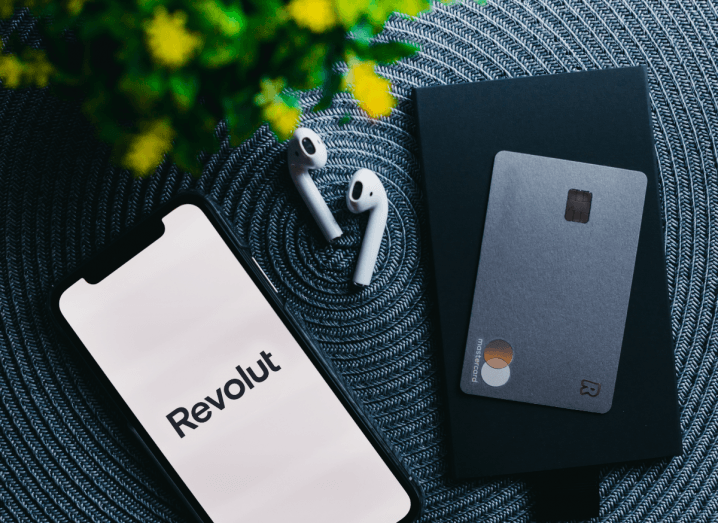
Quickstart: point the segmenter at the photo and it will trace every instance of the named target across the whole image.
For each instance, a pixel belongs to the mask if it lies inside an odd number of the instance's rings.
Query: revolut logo
[[[601,385],[602,384],[586,380],[582,380],[581,383],[580,395],[587,395],[593,397],[600,395]]]
[[[270,377],[270,371],[275,372],[279,371],[282,367],[273,364],[271,360],[272,354],[261,351],[260,355],[262,359],[258,360],[257,364],[260,370],[260,375],[255,374],[251,366],[244,369],[240,366],[235,367],[241,379],[235,378],[229,380],[221,387],[216,389],[215,396],[206,396],[204,400],[197,403],[189,410],[183,407],[179,407],[166,416],[169,422],[181,438],[185,437],[183,426],[195,430],[201,424],[206,422],[212,417],[213,411],[210,405],[220,411],[224,409],[226,405],[225,398],[232,400],[240,399],[246,391],[254,388],[256,383],[261,383]],[[194,421],[190,421],[190,413]]]

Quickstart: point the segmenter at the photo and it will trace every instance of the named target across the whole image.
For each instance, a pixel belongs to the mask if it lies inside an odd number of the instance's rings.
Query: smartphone
[[[419,486],[398,461],[388,445],[302,327],[213,204],[199,194],[187,194],[161,209],[61,282],[52,292],[50,303],[53,316],[127,420],[130,431],[157,462],[198,521],[218,523],[341,522],[398,523],[416,521],[422,508]]]

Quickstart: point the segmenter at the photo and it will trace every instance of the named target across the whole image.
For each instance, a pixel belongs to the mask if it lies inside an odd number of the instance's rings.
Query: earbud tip
[[[373,274],[373,267],[371,267],[372,273],[367,276],[366,274],[359,274],[358,275],[356,271],[353,278],[353,284],[360,288],[365,288],[370,285]],[[361,270],[358,272],[362,272]]]
[[[315,218],[326,240],[330,243],[332,243],[341,237],[343,233],[340,227],[332,215],[329,214],[323,218]],[[327,213],[331,212],[327,208]]]

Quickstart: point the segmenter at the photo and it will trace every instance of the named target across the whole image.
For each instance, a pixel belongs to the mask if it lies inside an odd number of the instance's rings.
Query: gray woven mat
[[[715,519],[718,487],[715,408],[718,380],[714,374],[716,355],[716,229],[718,105],[718,4],[708,0],[490,0],[488,4],[438,5],[433,13],[418,20],[392,19],[383,38],[419,41],[422,53],[382,72],[393,81],[400,103],[391,118],[374,123],[361,114],[350,99],[341,96],[329,111],[308,116],[305,123],[325,136],[330,159],[317,182],[347,234],[331,248],[323,240],[289,182],[283,148],[264,130],[238,149],[223,145],[198,183],[166,166],[149,180],[138,181],[108,164],[107,148],[96,143],[76,109],[34,90],[0,94],[0,362],[0,497],[0,521],[184,521],[175,500],[128,436],[121,420],[55,333],[46,310],[46,296],[53,283],[117,234],[181,190],[194,186],[218,201],[279,291],[299,308],[313,332],[422,483],[427,497],[424,522],[529,521],[530,503],[525,485],[508,481],[455,482],[447,476],[445,425],[439,393],[441,386],[428,285],[425,215],[420,192],[415,120],[409,98],[411,87],[642,64],[648,67],[661,180],[667,259],[685,456],[651,465],[604,468],[601,483],[601,515],[605,521],[699,521]],[[382,174],[391,202],[388,227],[373,286],[358,294],[348,287],[364,224],[343,208],[344,189],[351,173],[362,166]],[[32,20],[21,16],[1,31],[18,30],[33,40]],[[346,112],[354,117],[348,125],[338,125]]]

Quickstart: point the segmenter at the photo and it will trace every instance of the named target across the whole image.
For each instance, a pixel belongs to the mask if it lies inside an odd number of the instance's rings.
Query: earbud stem
[[[364,287],[370,285],[381,244],[388,215],[388,203],[385,201],[369,213],[369,217],[364,237],[358,257],[353,280],[356,285]]]
[[[342,234],[341,229],[323,198],[321,194],[312,180],[306,168],[302,166],[290,165],[289,168],[292,180],[303,199],[314,219],[327,241],[331,242],[339,238]]]

